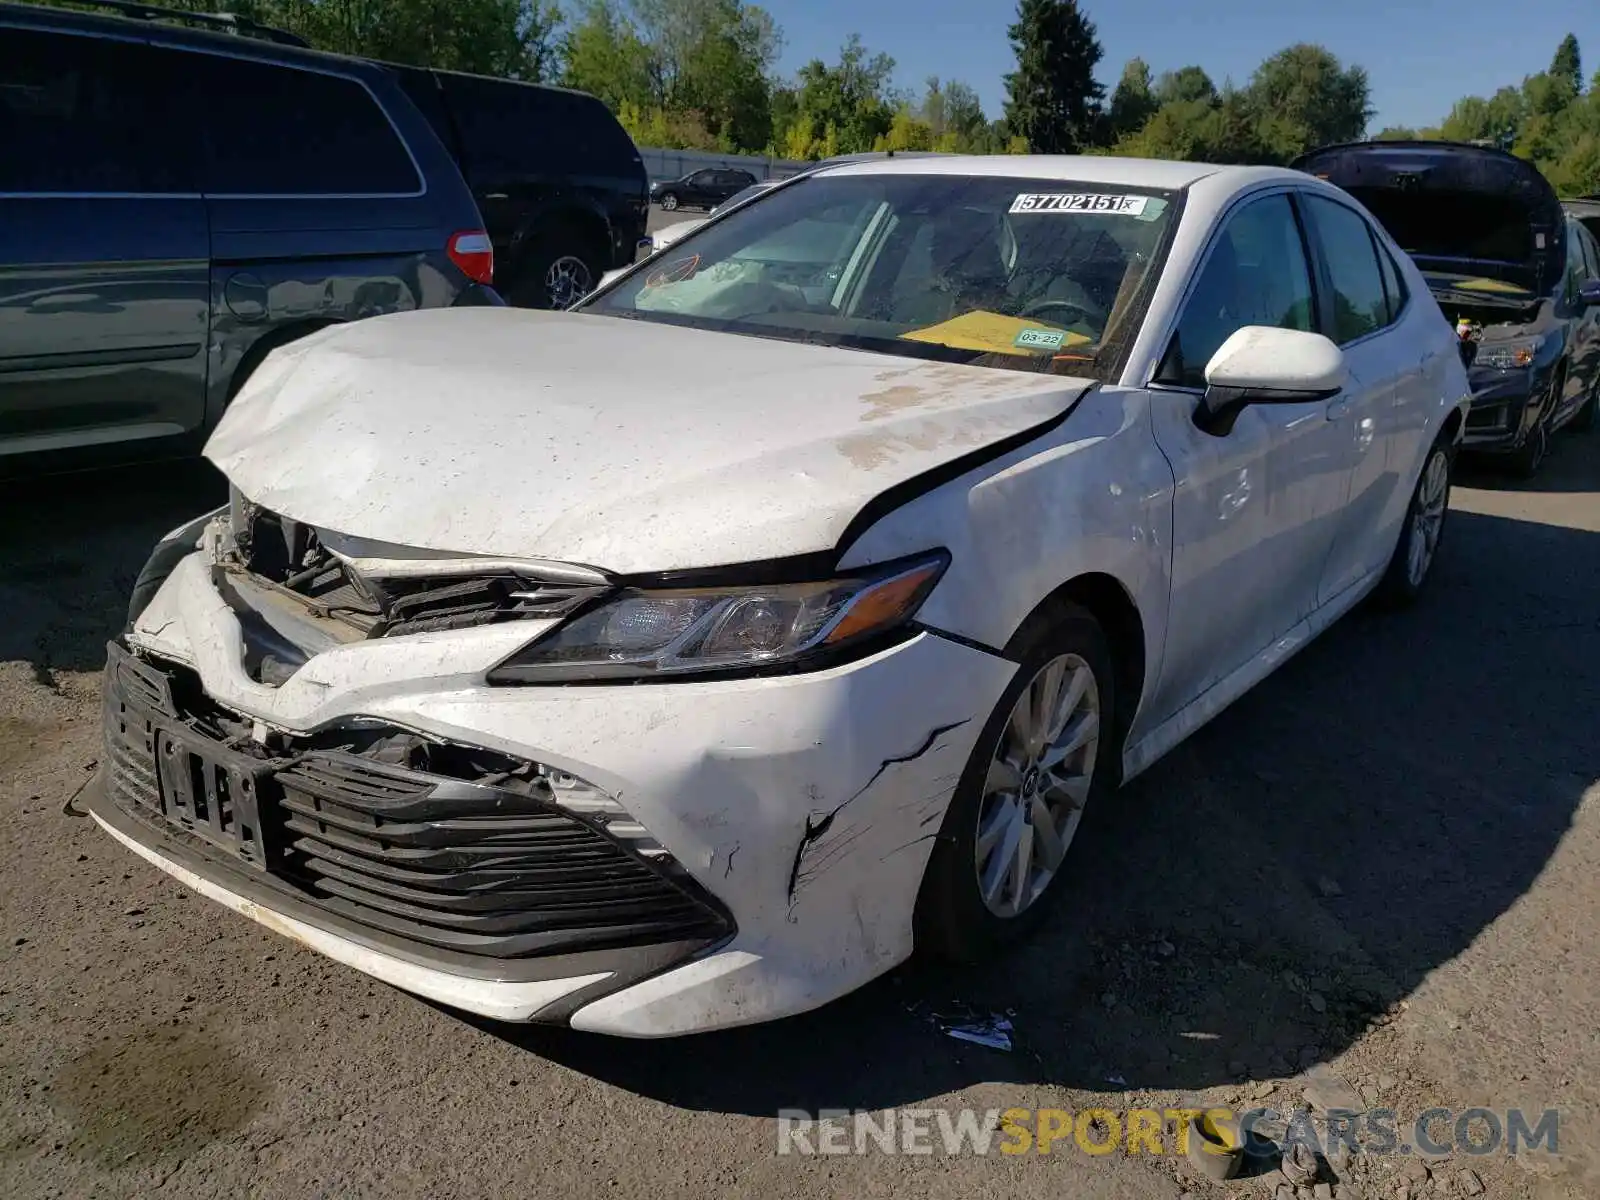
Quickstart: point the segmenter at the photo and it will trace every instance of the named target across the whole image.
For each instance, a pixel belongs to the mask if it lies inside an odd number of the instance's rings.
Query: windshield
[[[743,202],[773,186],[771,182],[759,182],[746,187],[735,193],[718,207],[730,207]]]
[[[1051,180],[935,175],[821,175],[793,181],[697,230],[656,261],[580,307],[594,313],[959,362],[1080,375],[1101,373],[1100,351],[1122,334],[1142,282],[1151,275],[1174,209],[1171,194]]]

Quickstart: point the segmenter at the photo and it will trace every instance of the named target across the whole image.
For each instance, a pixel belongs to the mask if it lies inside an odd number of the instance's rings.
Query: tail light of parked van
[[[450,259],[467,277],[480,284],[488,285],[493,283],[494,257],[493,246],[488,234],[482,230],[472,230],[453,233],[447,244],[447,252]]]

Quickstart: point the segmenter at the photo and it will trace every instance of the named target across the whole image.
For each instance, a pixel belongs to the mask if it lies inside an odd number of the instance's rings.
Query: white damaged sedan
[[[167,537],[146,566],[106,669],[105,752],[89,808],[125,846],[209,897],[349,966],[440,1002],[491,1017],[653,1038],[800,1013],[852,990],[920,950],[966,960],[1023,936],[1062,889],[1080,819],[1374,590],[1401,602],[1419,594],[1436,556],[1469,389],[1452,332],[1410,261],[1349,195],[1295,171],[1097,158],[951,157],[848,164],[805,174],[711,220],[569,312],[442,310],[385,316],[317,333],[271,355],[240,392],[205,451],[232,484],[232,503]]]

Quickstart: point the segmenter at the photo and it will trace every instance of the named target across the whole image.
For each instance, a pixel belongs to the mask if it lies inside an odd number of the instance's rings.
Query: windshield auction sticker
[[[1067,214],[1087,213],[1141,216],[1144,212],[1149,197],[1138,195],[1057,193],[1053,194],[1018,194],[1009,208],[1009,213],[1044,213]]]

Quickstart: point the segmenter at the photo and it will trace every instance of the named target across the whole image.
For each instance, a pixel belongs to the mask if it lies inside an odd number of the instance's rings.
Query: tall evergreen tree
[[[1575,98],[1581,93],[1583,85],[1583,76],[1579,43],[1574,34],[1569,33],[1564,37],[1555,54],[1548,73],[1570,97]]]
[[[1090,144],[1100,115],[1104,89],[1093,76],[1102,54],[1094,26],[1080,10],[1076,0],[1019,0],[1018,20],[1007,30],[1017,56],[1017,70],[1005,77],[1006,88],[1005,119],[1011,136],[1025,138],[1031,151],[1038,153],[1074,153]]]

